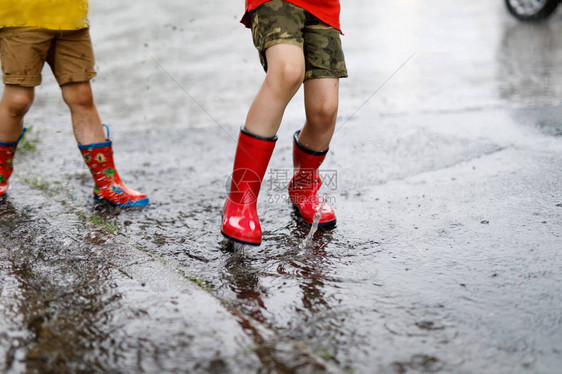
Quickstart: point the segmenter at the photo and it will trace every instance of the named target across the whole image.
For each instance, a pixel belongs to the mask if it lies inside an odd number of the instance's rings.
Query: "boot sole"
[[[8,188],[6,188],[3,193],[0,193],[0,199],[8,194]]]
[[[244,241],[230,236],[226,234],[221,230],[221,234],[226,238],[229,240],[240,244],[254,246],[260,246],[261,244],[261,242],[257,243]]]
[[[313,223],[310,223],[304,220],[297,205],[293,203],[291,203],[295,211],[299,218],[300,222],[301,222],[311,227]],[[337,221],[335,218],[334,220],[326,222],[318,223],[318,227],[323,229],[327,228],[331,228],[335,226]]]
[[[126,208],[139,207],[143,207],[149,204],[149,199],[148,197],[143,199],[127,203],[115,203],[108,200],[102,198],[96,195],[94,195],[94,200],[97,202],[105,202],[115,207]]]

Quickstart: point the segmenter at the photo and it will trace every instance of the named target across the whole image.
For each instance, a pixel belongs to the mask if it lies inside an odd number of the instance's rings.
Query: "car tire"
[[[560,2],[560,0],[542,0],[542,3],[537,4],[533,7],[531,3],[536,2],[541,0],[505,0],[505,3],[508,10],[514,17],[522,21],[540,21],[549,17],[556,9]],[[529,8],[525,9],[526,4]]]

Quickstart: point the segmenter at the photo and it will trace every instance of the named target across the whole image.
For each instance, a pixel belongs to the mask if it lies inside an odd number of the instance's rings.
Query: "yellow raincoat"
[[[5,27],[36,27],[57,30],[73,30],[82,29],[88,27],[87,13],[88,11],[88,0],[0,0],[0,28]]]

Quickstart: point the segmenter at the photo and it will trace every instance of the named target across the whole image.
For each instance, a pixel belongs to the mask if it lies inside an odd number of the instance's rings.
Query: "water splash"
[[[241,261],[244,258],[246,245],[240,243],[232,242],[232,255],[231,257]]]
[[[319,199],[320,203],[313,218],[313,222],[311,228],[309,232],[305,238],[299,246],[299,249],[302,250],[306,249],[312,243],[313,237],[318,228],[319,221],[322,217],[322,210],[327,200],[327,195],[326,193],[321,197]]]

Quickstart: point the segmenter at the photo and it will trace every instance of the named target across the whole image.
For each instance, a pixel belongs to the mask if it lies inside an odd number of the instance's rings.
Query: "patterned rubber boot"
[[[94,190],[94,197],[96,201],[106,201],[112,205],[124,208],[146,206],[149,202],[147,195],[131,189],[124,184],[116,170],[113,159],[112,142],[109,138],[109,129],[106,127],[108,134],[106,142],[84,145],[78,144],[80,150],[87,166],[89,167],[95,183]]]
[[[13,142],[0,142],[0,197],[4,195],[7,191],[9,187],[8,181],[13,171],[13,159],[19,142],[22,138],[28,128],[24,128],[20,136],[17,141]]]
[[[221,232],[224,236],[231,240],[239,243],[257,246],[261,244],[262,231],[257,213],[257,200],[262,181],[278,137],[268,138],[259,137],[249,133],[246,129],[241,129],[235,156],[230,191],[223,208]]]
[[[297,131],[293,137],[294,142],[293,149],[293,161],[295,173],[289,184],[289,196],[291,201],[298,211],[303,221],[308,224],[312,224],[316,213],[322,204],[319,226],[331,226],[336,224],[336,217],[333,208],[320,197],[317,193],[322,183],[320,176],[318,174],[318,169],[326,157],[328,150],[320,152],[313,151],[306,148],[300,144],[298,139],[300,131]]]

